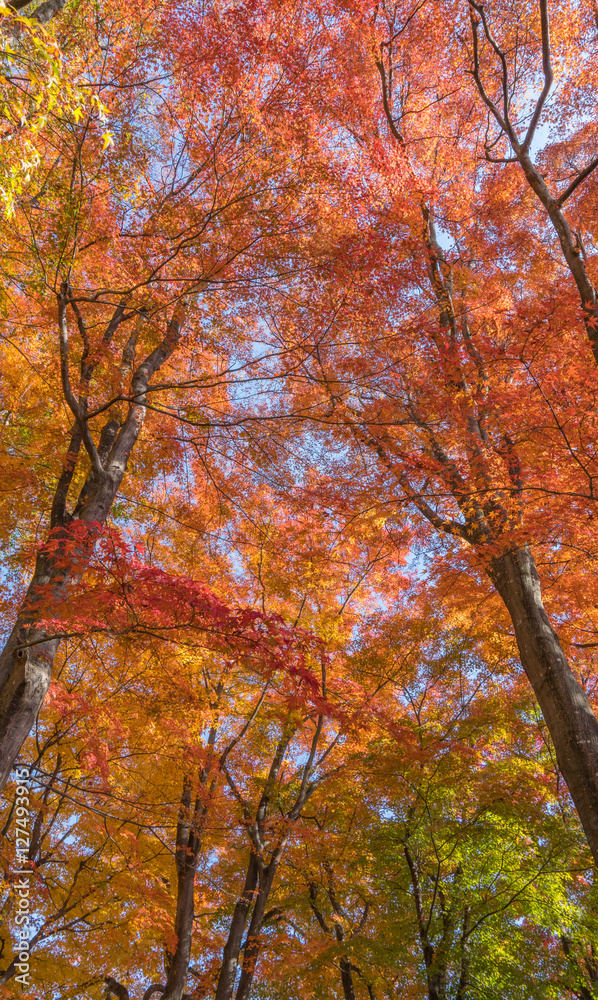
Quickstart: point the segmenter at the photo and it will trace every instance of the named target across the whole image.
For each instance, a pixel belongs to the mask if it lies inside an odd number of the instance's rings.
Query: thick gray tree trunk
[[[586,694],[572,672],[557,635],[549,622],[542,600],[538,575],[532,554],[527,546],[510,551],[493,560],[489,574],[511,617],[522,664],[535,693],[553,742],[559,768],[572,796],[594,858],[598,865],[598,722]]]

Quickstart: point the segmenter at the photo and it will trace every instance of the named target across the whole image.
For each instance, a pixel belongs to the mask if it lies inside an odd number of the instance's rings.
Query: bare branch
[[[576,189],[598,166],[598,156],[582,170],[568,187],[559,197],[557,200],[557,205],[562,206]]]
[[[547,0],[540,0],[542,47],[542,53],[544,84],[542,91],[538,99],[527,133],[521,147],[524,152],[528,151],[534,135],[545,103],[551,88],[554,78],[551,64],[550,47],[550,26]]]
[[[129,993],[127,988],[110,976],[105,976],[104,981],[106,984],[106,996],[114,995],[120,1000],[129,1000]]]
[[[246,722],[238,734],[228,745],[220,756],[219,764],[222,769],[228,755],[245,735],[249,727],[256,717],[262,705],[270,685],[268,680],[255,706]]]
[[[388,82],[383,60],[376,57],[376,65],[381,78],[383,103],[385,114],[392,134],[402,148],[405,146],[405,141],[403,136],[397,128],[393,118],[390,102],[391,98],[389,91]]]
[[[508,71],[505,55],[496,42],[490,30],[486,17],[483,5],[470,0],[470,19],[472,30],[473,51],[474,63],[472,74],[481,97],[502,130],[508,137],[516,152],[520,149],[519,143],[510,121],[509,116]],[[495,103],[488,94],[482,82],[480,74],[479,43],[478,28],[481,21],[485,35],[488,41],[501,62],[502,77],[503,111],[502,115]],[[474,11],[480,17],[478,21],[474,15]]]
[[[68,405],[76,419],[81,432],[82,439],[88,453],[93,468],[97,475],[102,475],[104,471],[83,412],[73,394],[70,381],[68,351],[68,328],[66,314],[66,310],[68,299],[68,286],[64,282],[58,300],[58,309],[60,348],[61,376],[64,396]]]
[[[107,463],[107,467],[116,472],[122,478],[130,454],[139,435],[145,414],[145,401],[150,379],[170,358],[180,343],[187,304],[185,300],[181,300],[175,310],[164,339],[137,368],[132,377],[132,391],[133,401],[130,405],[126,419],[117,437]]]

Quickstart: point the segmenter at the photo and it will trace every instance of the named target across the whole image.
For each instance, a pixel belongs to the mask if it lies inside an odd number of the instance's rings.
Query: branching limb
[[[250,726],[257,716],[265,698],[270,685],[270,680],[265,685],[256,704],[247,720],[237,735],[227,746],[222,753],[219,759],[220,768],[224,765],[229,754],[245,735]]]
[[[472,31],[473,53],[473,64],[472,75],[482,99],[501,129],[508,137],[516,151],[520,148],[509,118],[508,72],[505,54],[499,48],[490,31],[483,6],[470,0],[470,19]],[[480,22],[482,23],[486,37],[500,60],[502,69],[503,114],[502,114],[494,101],[490,98],[481,79],[479,49],[479,38],[478,31]],[[475,16],[474,11],[478,15],[479,21]]]
[[[165,987],[161,985],[157,984],[151,984],[145,991],[142,996],[142,1000],[149,1000],[155,993],[159,993],[163,994],[165,991]]]
[[[403,136],[397,128],[392,112],[390,101],[391,101],[387,76],[384,64],[383,59],[376,57],[376,65],[381,78],[383,104],[386,118],[390,129],[393,136],[402,148],[405,146],[405,141]]]
[[[61,371],[61,377],[64,397],[78,424],[83,442],[87,450],[94,472],[101,477],[104,471],[83,412],[72,391],[69,370],[69,358],[68,329],[66,311],[68,300],[68,285],[64,282],[58,300],[58,309]]]
[[[165,337],[161,342],[137,368],[132,377],[132,395],[134,401],[130,404],[127,416],[114,444],[108,463],[112,471],[122,478],[130,454],[139,435],[145,412],[145,401],[150,379],[170,358],[177,348],[181,340],[187,303],[183,299],[177,307],[171,320]]]
[[[310,882],[309,885],[310,907],[318,923],[324,932],[329,935],[333,932],[326,922],[324,917],[316,902],[317,898],[317,887],[314,882]]]
[[[547,0],[540,0],[542,55],[544,85],[535,107],[530,124],[521,148],[525,153],[529,150],[547,98],[553,83],[554,77],[551,63],[550,42],[550,25]]]
[[[129,993],[127,988],[110,976],[107,976],[103,978],[106,985],[106,997],[108,998],[112,995],[117,997],[120,1000],[129,1000]]]
[[[558,206],[562,206],[578,187],[598,166],[598,157],[596,157],[584,168],[570,184],[564,192],[558,197],[557,202]]]

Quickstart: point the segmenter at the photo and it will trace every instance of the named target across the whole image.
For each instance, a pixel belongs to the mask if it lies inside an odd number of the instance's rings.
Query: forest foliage
[[[598,739],[596,665],[598,646],[598,414],[598,8],[593,0],[136,0],[18,0],[1,8],[0,111],[0,542],[2,553],[0,688],[1,863],[0,996],[40,1000],[335,1000],[598,1000]],[[23,871],[29,887],[27,921],[18,923]]]

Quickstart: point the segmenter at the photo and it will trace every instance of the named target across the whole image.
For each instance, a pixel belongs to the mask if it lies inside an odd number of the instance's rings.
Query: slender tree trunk
[[[356,995],[354,987],[351,964],[350,960],[344,955],[339,961],[344,1000],[356,1000]]]
[[[194,904],[194,888],[196,865],[195,838],[191,837],[189,845],[190,856],[184,869],[178,876],[177,906],[175,920],[175,932],[177,936],[177,946],[170,965],[164,995],[164,1000],[182,1000],[188,974],[193,934]]]
[[[266,821],[272,793],[279,776],[286,752],[295,732],[295,728],[285,730],[278,743],[263,792],[256,811],[255,820],[250,829],[252,847],[244,890],[235,907],[228,938],[223,953],[223,960],[214,1000],[231,1000],[234,991],[243,937],[249,911],[254,906],[246,943],[242,969],[235,1000],[247,1000],[253,980],[257,960],[261,947],[261,935],[268,899],[292,826],[299,817],[305,804],[322,779],[310,781],[318,745],[322,731],[324,716],[319,714],[312,740],[309,754],[303,769],[299,791],[292,807],[286,814],[287,827],[270,852],[270,862],[266,865],[264,861],[264,843],[267,838]],[[234,788],[234,783],[221,756],[220,766],[230,786]],[[323,670],[323,690],[325,694],[325,674]]]
[[[355,991],[352,973],[352,968],[350,960],[347,955],[340,957],[339,965],[341,976],[341,982],[343,990],[344,1000],[356,1000],[356,996]],[[345,940],[345,935],[342,927],[337,923],[335,926],[335,935],[338,942],[341,943]]]
[[[241,976],[235,996],[235,1000],[247,1000],[249,995],[257,962],[261,948],[261,934],[263,926],[267,902],[277,866],[272,870],[270,864],[263,877],[260,881],[261,885],[255,902],[249,927],[243,956]]]
[[[589,277],[581,249],[572,233],[566,217],[558,200],[552,196],[542,176],[532,162],[529,154],[519,148],[518,158],[528,183],[544,206],[558,237],[565,260],[580,295],[586,331],[593,351],[595,361],[598,363],[598,305],[596,299],[596,292]]]
[[[267,903],[286,842],[288,837],[284,836],[276,847],[271,860],[259,880],[260,886],[253,910],[244,951],[241,976],[234,1000],[248,1000],[259,955],[261,949],[262,939],[261,935],[263,927]]]
[[[494,558],[489,574],[511,617],[522,663],[537,698],[553,742],[559,768],[567,784],[584,829],[594,860],[598,865],[598,723],[587,696],[573,674],[556,634],[549,622],[542,600],[539,580],[533,556],[527,546]]]
[[[325,863],[328,885],[328,895],[337,919],[334,925],[335,938],[340,945],[346,938],[342,920],[347,916],[336,894],[333,868],[330,863]],[[339,964],[343,993],[345,1000],[356,1000],[356,996],[353,979],[351,962],[348,956],[344,955],[340,959]]]
[[[198,784],[193,811],[191,810],[192,792],[192,783],[188,775],[184,780],[177,825],[175,858],[177,877],[177,902],[175,920],[176,947],[168,966],[166,987],[163,992],[163,1000],[183,1000],[185,986],[189,972],[194,926],[194,887],[198,861],[201,851],[203,834],[216,779],[210,779],[214,763],[213,753],[218,731],[217,725],[213,723],[206,743],[207,759],[198,776]],[[219,684],[217,690],[218,701],[223,687]]]
[[[411,852],[407,843],[404,844],[404,852],[411,878],[416,915],[420,939],[426,972],[429,1000],[444,1000],[440,988],[442,977],[439,973],[436,952],[428,934],[429,919],[425,918],[418,865]]]
[[[195,876],[201,843],[199,831],[191,829],[191,781],[187,778],[184,783],[177,829],[176,845],[177,899],[174,930],[177,938],[176,948],[169,962],[166,986],[164,992],[164,1000],[182,1000],[189,969],[193,934]]]
[[[238,900],[234,910],[227,940],[224,948],[222,965],[216,989],[215,1000],[231,1000],[234,990],[243,938],[248,914],[254,900],[258,879],[258,864],[253,850],[249,860],[245,883],[242,894]]]
[[[469,906],[466,906],[463,913],[463,920],[461,940],[461,961],[460,976],[456,994],[455,1000],[466,1000],[469,987],[470,961],[471,961],[470,944],[471,922],[471,910]]]

